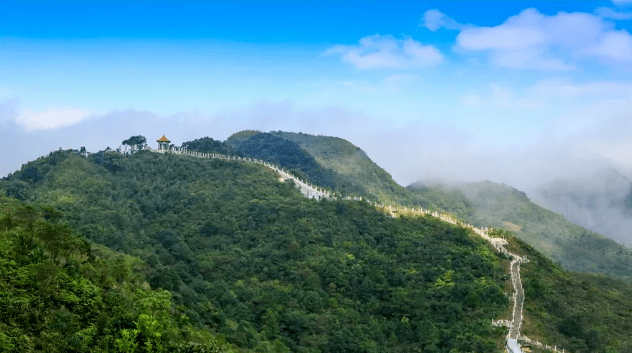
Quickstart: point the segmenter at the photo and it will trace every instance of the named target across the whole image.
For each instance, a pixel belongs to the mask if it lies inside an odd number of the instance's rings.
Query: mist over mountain
[[[632,245],[632,216],[630,198],[632,190],[632,182],[620,172],[614,169],[605,169],[583,178],[570,178],[548,182],[533,190],[529,193],[532,197],[533,201],[546,208],[563,215],[570,221],[583,227],[605,235],[618,242],[630,246]]]
[[[632,250],[602,235],[572,223],[559,214],[543,208],[533,203],[525,193],[507,185],[490,182],[444,184],[440,182],[418,182],[407,187],[422,198],[430,198],[452,207],[451,212],[477,226],[500,228],[510,231],[520,238],[565,267],[576,271],[615,274],[628,279],[632,263]]]

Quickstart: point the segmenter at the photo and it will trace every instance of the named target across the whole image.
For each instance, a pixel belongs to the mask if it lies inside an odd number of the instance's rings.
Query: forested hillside
[[[187,141],[182,143],[181,147],[190,151],[205,152],[218,153],[218,154],[238,156],[242,156],[244,155],[230,145],[223,142],[215,140],[209,137],[204,137],[191,141]]]
[[[233,350],[206,330],[193,327],[183,311],[173,304],[171,292],[161,289],[150,289],[142,274],[146,267],[139,258],[112,251],[103,246],[91,244],[84,237],[76,236],[71,228],[62,221],[62,213],[52,208],[39,209],[0,195],[0,352],[174,352],[228,352]]]
[[[144,273],[152,288],[168,289],[193,324],[214,330],[231,342],[245,349],[275,352],[351,352],[478,351],[495,351],[502,346],[503,330],[489,326],[490,321],[507,310],[509,301],[503,292],[506,281],[502,258],[492,253],[484,241],[471,237],[466,230],[432,219],[392,219],[363,203],[349,201],[319,202],[303,198],[291,184],[281,183],[266,168],[235,161],[210,160],[145,152],[114,158],[119,169],[112,171],[72,151],[59,151],[31,163],[1,183],[3,188],[17,190],[27,201],[56,207],[63,213],[62,220],[90,240],[139,257],[148,265]],[[19,178],[29,168],[35,168],[42,178],[25,180]]]
[[[372,201],[446,211],[480,227],[494,227],[515,231],[516,235],[570,270],[585,272],[609,274],[632,281],[632,250],[616,243],[601,235],[572,224],[559,215],[535,205],[522,193],[512,188],[487,182],[465,184],[455,188],[449,188],[438,185],[426,185],[418,183],[405,188],[393,181],[390,175],[370,160],[362,150],[347,141],[340,138],[278,131],[267,133],[255,131],[244,131],[233,135],[227,140],[227,144],[234,146],[246,155],[280,164],[319,185],[328,187],[339,193],[362,196]]]
[[[168,290],[180,314],[173,313],[175,327],[183,327],[176,319],[185,315],[184,325],[213,334],[206,339],[224,340],[246,352],[501,352],[506,329],[490,326],[492,319],[508,318],[510,308],[507,266],[509,261],[468,230],[428,217],[389,217],[362,201],[317,201],[304,198],[290,182],[281,183],[271,170],[257,164],[141,151],[128,156],[107,150],[88,156],[71,150],[57,151],[28,164],[0,182],[0,189],[39,209],[54,210],[56,224],[64,224],[82,239],[116,250],[138,259],[137,280],[140,286],[162,294],[161,289]],[[632,309],[630,285],[610,279],[611,287],[600,288],[600,278],[566,273],[528,248],[529,256],[540,260],[526,289],[526,303],[535,309],[529,319],[530,335],[543,341],[559,342],[576,352],[624,352],[631,342],[624,323]],[[589,321],[584,315],[587,297],[568,295],[567,283],[586,283],[590,297],[610,309],[606,311],[593,310]],[[104,328],[115,327],[111,342],[121,339],[140,346],[146,342],[142,335],[127,339],[117,329],[134,329],[141,311],[127,310],[132,319],[128,326],[116,326],[110,321],[101,322]],[[547,299],[565,300],[564,310],[553,312]],[[599,339],[594,346],[577,336],[586,332]],[[2,317],[2,331],[14,326],[7,317]],[[567,323],[580,316],[579,326],[568,327]],[[12,301],[17,292],[11,288],[7,297]],[[76,320],[91,320],[77,312]],[[181,333],[182,343],[191,338]],[[70,343],[59,343],[60,347],[70,347]],[[550,294],[543,297],[538,288]],[[52,328],[46,320],[42,327]]]
[[[316,136],[307,134],[276,131],[271,134],[296,143],[309,153],[321,165],[338,173],[352,184],[359,195],[378,202],[395,202],[401,204],[411,203],[406,190],[393,181],[392,176],[375,164],[360,148],[341,138],[325,136]]]
[[[524,318],[521,334],[530,338],[570,352],[632,352],[632,323],[629,319],[632,315],[632,284],[603,275],[567,272],[520,239],[508,236],[509,232],[503,232],[510,243],[509,250],[526,255],[530,262],[522,265],[521,277],[525,293]]]
[[[330,188],[340,194],[352,196],[359,196],[376,202],[414,206],[419,206],[431,209],[441,209],[450,212],[453,207],[446,207],[445,199],[419,197],[396,183],[388,173],[378,166],[359,148],[343,139],[334,137],[277,131],[266,133],[258,131],[247,130],[232,134],[225,143],[249,156],[266,160],[292,170],[297,175],[318,185]]]
[[[562,215],[573,223],[604,235],[622,244],[632,246],[632,183],[627,177],[617,170],[608,168],[587,175],[547,182],[531,190],[535,202],[544,207]]]
[[[315,159],[294,142],[278,137],[268,133],[260,133],[252,136],[238,145],[237,149],[245,155],[282,166],[301,179],[317,185],[331,189],[336,189],[341,190],[346,189],[338,175],[332,170],[324,168],[317,163]]]
[[[510,187],[489,182],[463,184],[453,188],[449,188],[438,185],[426,186],[419,184],[410,186],[409,189],[426,197],[434,195],[455,195],[455,199],[459,201],[451,211],[475,225],[507,229],[512,231],[519,237],[566,268],[582,272],[609,274],[632,281],[632,250],[621,245],[603,236],[580,227],[565,220],[562,216],[542,208],[531,202],[524,193]]]

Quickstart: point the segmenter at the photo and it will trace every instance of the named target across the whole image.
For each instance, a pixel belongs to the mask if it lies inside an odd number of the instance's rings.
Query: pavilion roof
[[[158,142],[164,142],[169,143],[171,142],[168,138],[167,139],[163,133],[163,136],[159,139],[155,140]]]

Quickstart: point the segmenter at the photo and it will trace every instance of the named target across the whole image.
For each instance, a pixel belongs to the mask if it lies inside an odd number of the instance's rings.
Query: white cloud
[[[434,32],[441,28],[452,29],[461,29],[463,26],[437,9],[430,9],[425,12],[422,18],[422,23],[419,25],[425,27]]]
[[[544,71],[564,71],[574,69],[575,65],[556,58],[544,57],[540,51],[536,50],[518,50],[514,51],[500,51],[492,54],[490,59],[493,64],[497,66],[518,69],[532,69]]]
[[[543,109],[543,105],[539,97],[529,92],[526,94],[520,92],[516,92],[513,88],[501,83],[490,83],[487,87],[483,87],[475,92],[458,97],[460,102],[464,107],[477,107],[481,111],[493,112],[500,117],[508,112],[515,112],[511,115],[516,118],[525,114],[529,114],[534,111]],[[470,109],[469,114],[474,114]],[[490,117],[495,114],[490,114]]]
[[[510,17],[502,24],[492,27],[463,27],[457,38],[456,48],[462,51],[489,53],[490,61],[497,66],[526,69],[549,70],[566,70],[575,68],[578,61],[596,59],[607,62],[624,64],[632,62],[632,35],[625,30],[616,30],[613,23],[598,15],[578,12],[572,13],[561,12],[551,16],[543,14],[535,9],[531,8],[524,10],[517,15]]]
[[[359,40],[359,45],[337,45],[328,49],[323,55],[340,54],[343,61],[351,64],[357,68],[362,69],[392,68],[403,69],[401,68],[420,67],[434,65],[439,63],[443,60],[443,56],[438,49],[430,45],[425,45],[409,37],[401,39],[397,39],[389,35],[374,35],[364,37]]]
[[[0,98],[0,123],[12,121],[18,116],[18,101],[15,99],[6,99]]]
[[[608,7],[597,7],[599,8],[595,9],[595,13],[601,17],[607,19],[619,20],[623,20],[632,19],[632,13],[626,12],[620,12]]]
[[[608,60],[619,62],[632,62],[632,36],[625,30],[618,31],[612,31],[605,33],[599,42],[595,43],[595,45],[584,52],[587,54],[596,56],[600,56]]]
[[[16,119],[17,122],[31,129],[52,129],[75,124],[85,119],[91,115],[89,112],[77,109],[67,108],[51,108],[44,112],[34,112],[30,110],[26,110],[19,115]]]
[[[587,99],[612,98],[617,97],[624,98],[628,98],[632,97],[632,82],[600,81],[587,82],[583,83],[578,83],[565,79],[548,79],[540,81],[527,90],[531,94],[543,98],[554,98],[571,99],[580,98],[584,100]]]
[[[632,0],[612,0],[612,4],[613,3],[616,5],[623,5],[632,4]]]

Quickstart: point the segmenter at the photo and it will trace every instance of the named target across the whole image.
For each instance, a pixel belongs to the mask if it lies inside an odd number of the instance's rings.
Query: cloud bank
[[[93,152],[109,147],[118,148],[123,140],[133,135],[144,135],[153,146],[154,140],[165,134],[176,144],[206,136],[223,141],[232,133],[245,129],[256,129],[264,131],[280,130],[341,137],[362,148],[374,162],[391,174],[397,182],[404,186],[419,180],[440,180],[447,183],[487,180],[508,184],[527,192],[532,199],[559,212],[568,210],[586,221],[570,219],[589,228],[600,227],[602,232],[613,232],[612,238],[623,243],[632,243],[626,232],[632,230],[632,219],[618,211],[614,213],[608,203],[600,202],[596,210],[568,202],[568,198],[544,202],[540,194],[542,184],[560,179],[576,180],[591,177],[596,171],[614,169],[626,172],[622,161],[632,161],[632,152],[624,147],[632,145],[632,137],[625,132],[632,130],[632,121],[628,113],[610,116],[571,134],[543,136],[537,143],[526,145],[488,146],[468,132],[447,123],[430,123],[416,122],[398,125],[386,120],[381,120],[359,111],[351,111],[338,107],[328,107],[308,109],[296,107],[291,101],[257,103],[242,109],[237,109],[210,115],[192,112],[163,116],[144,111],[131,110],[115,111],[102,115],[95,115],[74,124],[51,129],[31,129],[15,121],[20,115],[16,101],[5,101],[0,106],[0,148],[3,152],[0,159],[0,175],[5,175],[20,168],[21,164],[60,148],[78,149],[82,146]],[[575,94],[583,91],[575,87],[562,94]],[[604,85],[606,92],[614,88]],[[619,151],[619,155],[612,155],[612,151]],[[588,190],[581,187],[572,190]]]
[[[29,128],[36,129],[52,129],[75,124],[87,118],[91,115],[89,112],[70,108],[52,108],[42,112],[34,112],[30,110],[27,110],[17,117],[16,121],[21,124]]]
[[[438,49],[430,45],[425,45],[409,37],[401,39],[397,39],[389,35],[380,36],[379,34],[364,37],[359,40],[359,45],[337,45],[332,47],[325,51],[324,55],[340,55],[343,61],[348,63],[359,69],[368,69],[389,68],[398,69],[429,66],[437,64],[443,60],[443,56]]]
[[[265,102],[208,116],[198,112],[182,113],[170,116],[159,116],[150,112],[132,110],[116,111],[82,120],[74,125],[50,129],[29,129],[16,122],[19,113],[14,102],[6,102],[0,105],[2,127],[0,141],[2,151],[2,175],[14,171],[23,163],[59,148],[78,148],[82,146],[93,152],[108,147],[116,148],[129,136],[140,134],[152,141],[165,133],[175,144],[205,136],[223,140],[233,133],[244,129],[281,130],[342,137],[364,149],[375,162],[392,174],[400,184],[405,185],[424,178],[458,179],[464,181],[492,180],[527,189],[535,183],[590,172],[603,167],[625,168],[621,163],[632,158],[632,152],[621,147],[632,144],[632,137],[625,132],[632,130],[632,119],[624,113],[588,126],[573,134],[544,136],[531,145],[514,144],[500,148],[488,145],[468,132],[449,123],[416,122],[397,125],[388,120],[381,120],[363,112],[347,110],[339,107],[298,108],[290,100],[276,103]]]
[[[466,27],[457,35],[456,46],[458,50],[487,53],[492,63],[504,67],[543,70],[566,70],[575,68],[573,62],[594,59],[610,63],[627,64],[632,63],[632,35],[625,30],[617,30],[614,24],[597,15],[577,12],[573,13],[561,12],[553,16],[544,15],[534,8],[526,9],[497,26],[491,27]]]
[[[628,65],[632,63],[632,36],[626,29],[617,29],[613,20],[624,20],[632,18],[632,14],[601,6],[594,13],[574,12],[575,13],[560,12],[555,15],[544,15],[534,8],[525,9],[518,14],[510,17],[498,26],[480,26],[460,24],[437,9],[428,10],[424,14],[420,25],[434,31],[443,28],[460,31],[456,39],[455,50],[462,53],[479,53],[487,55],[492,64],[501,67],[547,71],[561,71],[577,69],[577,62],[587,62],[594,60],[609,64]],[[617,1],[618,5],[625,1]]]

